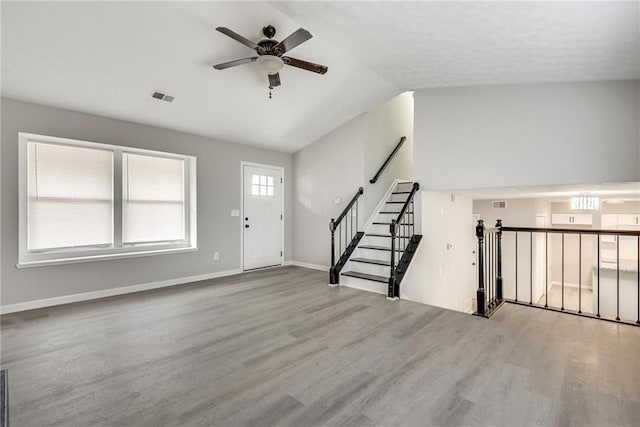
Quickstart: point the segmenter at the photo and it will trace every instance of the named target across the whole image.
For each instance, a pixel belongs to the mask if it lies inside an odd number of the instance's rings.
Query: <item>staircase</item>
[[[411,182],[399,182],[386,199],[381,210],[376,215],[372,223],[365,228],[364,233],[345,265],[340,275],[340,283],[348,286],[373,292],[385,294],[391,298],[398,298],[399,294],[398,288],[422,237],[415,234],[414,208],[413,197],[419,186]]]

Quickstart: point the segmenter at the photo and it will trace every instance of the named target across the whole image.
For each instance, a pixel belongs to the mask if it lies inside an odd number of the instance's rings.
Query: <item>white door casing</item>
[[[242,269],[247,270],[282,265],[283,259],[283,197],[283,169],[279,167],[242,162],[242,213],[241,217],[242,243]]]

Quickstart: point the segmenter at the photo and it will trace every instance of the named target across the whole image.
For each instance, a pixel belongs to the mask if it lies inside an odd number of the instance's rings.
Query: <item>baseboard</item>
[[[291,265],[312,269],[328,272],[330,268],[327,266],[320,265],[302,262],[296,261],[290,261]]]
[[[120,295],[167,287],[205,280],[240,274],[242,270],[236,269],[224,271],[161,281],[120,287],[96,291],[68,295],[5,305],[0,306],[0,314],[6,314],[41,308],[97,299]]]
[[[574,288],[590,289],[591,290],[593,289],[592,286],[588,286],[584,285],[579,286],[578,284],[569,282],[565,282],[564,285],[565,287]],[[550,283],[550,287],[553,286],[557,286],[561,287],[563,282],[559,281],[551,281]]]

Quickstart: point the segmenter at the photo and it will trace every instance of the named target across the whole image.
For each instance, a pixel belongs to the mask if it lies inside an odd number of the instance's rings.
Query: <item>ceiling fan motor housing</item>
[[[276,33],[276,30],[274,26],[272,25],[268,25],[264,27],[263,28],[263,32],[264,36],[270,39],[274,37]]]

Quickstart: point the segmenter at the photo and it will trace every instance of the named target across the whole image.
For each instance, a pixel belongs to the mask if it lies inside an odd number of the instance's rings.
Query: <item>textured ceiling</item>
[[[318,35],[346,50],[387,79],[403,89],[449,86],[626,79],[640,78],[640,40],[639,25],[640,15],[639,2],[367,2],[277,2],[276,6],[297,21],[316,30]]]
[[[437,2],[134,2],[2,2],[2,92],[3,96],[178,130],[224,140],[293,152],[361,113],[369,111],[404,90],[438,86],[598,80],[640,78],[639,29],[640,12],[638,2],[615,3],[575,2],[563,3]],[[217,26],[227,26],[255,41],[261,37],[260,29],[269,22],[277,27],[279,40],[301,26],[307,28],[315,37],[292,52],[291,56],[328,65],[330,71],[323,76],[287,67],[281,73],[283,84],[269,101],[266,77],[259,73],[254,63],[223,71],[212,70],[212,64],[252,55],[251,50],[213,30]],[[153,100],[149,96],[154,89],[178,96],[173,105]]]

